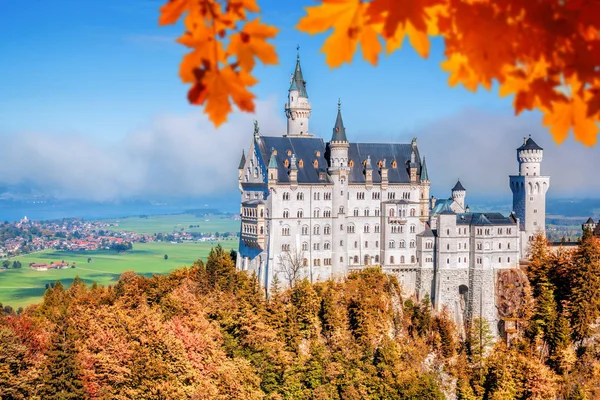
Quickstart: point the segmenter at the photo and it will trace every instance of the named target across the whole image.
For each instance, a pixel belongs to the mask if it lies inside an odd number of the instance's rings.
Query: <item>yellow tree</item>
[[[592,0],[319,0],[320,4],[306,8],[306,14],[296,26],[300,31],[312,34],[330,32],[321,49],[329,66],[333,68],[351,62],[359,44],[365,60],[376,66],[380,54],[389,54],[400,49],[406,37],[421,57],[428,57],[431,37],[443,37],[445,59],[440,66],[449,73],[449,85],[461,84],[474,92],[481,86],[491,91],[493,82],[498,83],[500,96],[514,94],[514,112],[537,109],[544,114],[543,120],[557,143],[562,143],[572,130],[577,141],[589,146],[596,144],[600,114],[600,2]],[[257,60],[267,65],[279,63],[274,46],[266,41],[275,37],[278,29],[261,22],[258,16],[260,9],[256,0],[168,0],[160,10],[160,25],[171,24],[183,18],[186,31],[177,41],[191,49],[181,62],[180,75],[182,82],[192,84],[187,97],[192,104],[205,105],[204,109],[216,126],[224,122],[234,103],[243,111],[254,111],[254,95],[247,89],[257,82],[252,73]]]

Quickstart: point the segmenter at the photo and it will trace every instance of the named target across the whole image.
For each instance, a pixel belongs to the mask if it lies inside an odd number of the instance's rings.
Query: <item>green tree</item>
[[[163,258],[165,259],[163,260],[168,260],[168,256],[166,253]]]
[[[589,337],[591,333],[591,325],[597,320],[600,315],[600,241],[592,235],[590,231],[586,230],[583,235],[579,246],[574,255],[574,262],[577,268],[573,271],[572,284],[572,293],[570,301],[571,324],[573,339],[581,344],[585,338]]]
[[[71,328],[66,315],[62,314],[57,321],[54,332],[41,375],[39,393],[42,399],[56,400],[79,399],[86,399],[87,395],[84,389],[81,379],[81,370],[78,362],[74,336],[74,330]]]

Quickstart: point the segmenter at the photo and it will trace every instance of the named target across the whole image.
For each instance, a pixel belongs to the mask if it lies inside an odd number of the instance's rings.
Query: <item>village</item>
[[[133,243],[167,242],[180,243],[191,241],[205,242],[235,236],[235,232],[210,233],[178,231],[167,233],[142,234],[118,229],[118,223],[102,221],[88,221],[81,219],[66,219],[55,221],[35,221],[25,218],[13,223],[8,222],[0,223],[0,258],[8,258],[38,252],[49,249],[68,251],[85,251],[106,250],[125,251],[131,249]],[[34,268],[41,269],[69,268],[59,264],[38,265]],[[1,263],[0,268],[5,269],[9,267],[9,263]]]

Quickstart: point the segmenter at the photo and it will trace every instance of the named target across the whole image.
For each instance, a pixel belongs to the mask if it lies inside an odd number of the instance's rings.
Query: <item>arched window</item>
[[[406,257],[402,256],[400,258],[400,264],[404,264],[405,262],[405,258]]]
[[[355,208],[357,209],[354,209],[353,214],[355,217],[359,216],[359,209]]]
[[[359,259],[358,256],[354,256],[353,260],[355,264],[358,264],[359,263]]]
[[[260,233],[261,235],[264,234],[264,229],[261,225],[260,229]]]
[[[313,212],[314,219],[315,218],[319,218],[320,216],[320,211],[319,209],[315,209]]]
[[[395,215],[395,211],[393,208],[389,210],[389,217],[394,217]]]
[[[395,242],[393,241],[389,241],[388,246],[388,248],[394,248],[395,246]]]
[[[364,233],[369,233],[369,226],[370,225],[366,224],[363,229],[364,231]]]
[[[394,256],[390,256],[390,264],[394,264]]]
[[[410,248],[414,248],[415,246],[415,242],[416,241],[412,240],[410,242]]]
[[[375,255],[375,263],[379,263],[379,255]]]
[[[331,233],[331,229],[329,225],[326,225],[324,228],[324,234],[326,235],[330,235]]]
[[[415,257],[413,254],[411,257],[411,264],[414,264],[415,262]]]
[[[315,225],[313,228],[313,234],[315,235],[319,235],[320,233],[320,229],[319,225]]]
[[[405,242],[404,240],[400,240],[399,245],[400,248],[405,248]]]
[[[345,207],[341,206],[339,208],[339,214],[344,214],[344,208]]]
[[[330,218],[331,216],[331,210],[327,209],[324,212],[324,217],[326,218]]]
[[[364,258],[364,265],[367,266],[370,264],[370,259],[369,255],[365,255]]]
[[[303,218],[303,210],[298,210],[297,213],[297,218]]]
[[[282,226],[282,236],[289,236],[290,234],[290,228],[288,226],[284,226],[283,228]]]
[[[369,214],[369,210],[368,208],[364,210],[364,216],[367,216],[368,218]]]
[[[410,216],[413,217],[415,216],[415,210],[416,209],[412,208],[410,210]]]
[[[303,200],[304,197],[302,192],[298,192],[300,193],[297,193],[297,200]]]
[[[410,228],[410,233],[415,233],[416,229],[415,225],[411,225]]]
[[[303,225],[302,228],[302,235],[308,235],[309,233],[309,229],[308,225]]]
[[[289,210],[284,210],[283,213],[283,218],[289,218]]]
[[[303,242],[302,245],[302,250],[304,251],[308,251],[308,244],[307,242]]]
[[[307,258],[304,258],[303,261],[303,266],[305,266],[305,268],[308,264],[308,262]]]
[[[330,242],[325,242],[324,245],[324,250],[330,250],[331,247]]]
[[[283,195],[283,200],[288,200],[290,199],[290,195],[289,192],[284,192]]]

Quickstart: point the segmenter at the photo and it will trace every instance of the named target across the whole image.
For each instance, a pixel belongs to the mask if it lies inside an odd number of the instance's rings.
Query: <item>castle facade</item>
[[[313,282],[346,277],[348,273],[371,266],[380,266],[384,272],[397,276],[405,294],[421,299],[428,295],[437,309],[447,308],[459,325],[478,316],[486,318],[495,332],[499,320],[496,304],[496,277],[499,270],[519,267],[520,261],[526,257],[528,242],[539,232],[545,232],[545,195],[549,185],[549,177],[541,175],[542,149],[529,137],[517,151],[519,174],[510,177],[510,187],[513,193],[513,212],[509,215],[471,212],[466,204],[466,190],[459,180],[446,199],[430,198],[430,182],[425,159],[420,153],[416,138],[409,143],[358,143],[348,140],[339,103],[329,142],[314,136],[309,129],[311,106],[298,57],[288,92],[288,101],[285,105],[287,132],[282,136],[262,136],[256,122],[251,145],[240,161],[238,179],[241,196],[241,229],[237,268],[255,273],[267,292],[275,279],[284,285],[296,279],[306,278]]]

